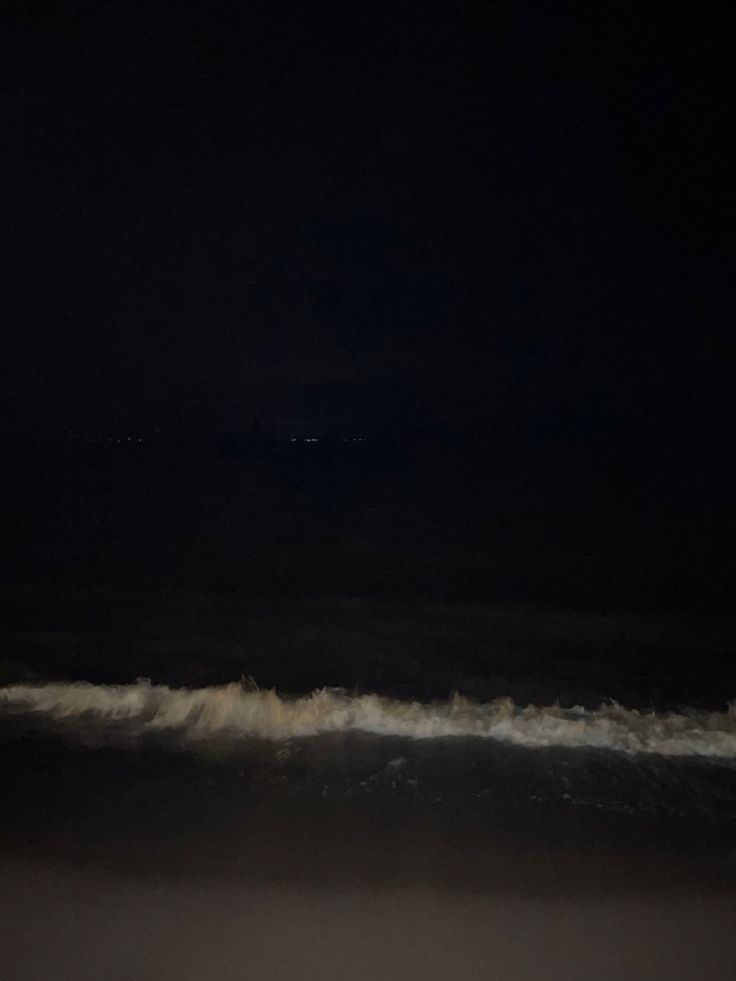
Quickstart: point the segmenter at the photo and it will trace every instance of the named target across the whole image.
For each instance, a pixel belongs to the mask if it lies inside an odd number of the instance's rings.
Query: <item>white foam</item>
[[[255,737],[276,740],[352,731],[421,739],[448,737],[488,738],[528,747],[597,747],[631,754],[652,753],[670,756],[701,756],[736,760],[736,702],[725,712],[686,711],[664,714],[625,708],[613,702],[597,709],[520,706],[505,698],[479,705],[457,695],[445,703],[402,702],[373,695],[352,696],[326,688],[306,697],[284,699],[272,691],[247,692],[238,684],[191,690],[152,685],[143,679],[134,684],[107,686],[84,683],[49,683],[38,685],[14,685],[0,688],[0,704],[5,710],[36,713],[50,719],[121,725],[135,733],[172,730],[197,739],[210,736]]]

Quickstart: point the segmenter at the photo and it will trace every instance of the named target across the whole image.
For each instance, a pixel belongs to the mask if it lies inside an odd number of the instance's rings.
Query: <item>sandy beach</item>
[[[596,977],[600,981],[692,981],[729,981],[736,954],[734,903],[721,898],[663,896],[540,900],[471,895],[423,890],[340,890],[202,882],[120,878],[107,874],[3,864],[1,876],[4,974],[15,981],[135,979],[194,981],[207,978],[228,979],[474,979],[574,981]]]

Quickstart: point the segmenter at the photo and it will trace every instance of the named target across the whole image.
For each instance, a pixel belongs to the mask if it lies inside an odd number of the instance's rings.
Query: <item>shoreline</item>
[[[310,746],[253,745],[240,754],[204,755],[152,746],[137,749],[70,745],[31,735],[3,746],[18,778],[0,807],[1,862],[39,862],[61,870],[94,871],[143,880],[160,876],[201,881],[341,888],[360,882],[362,888],[424,887],[459,893],[516,897],[645,896],[657,893],[736,896],[736,850],[733,846],[733,772],[708,765],[670,765],[651,771],[630,760],[491,747],[492,752],[472,755],[469,746],[408,747],[403,740],[312,741]],[[657,810],[651,808],[677,775],[688,783]],[[675,808],[682,795],[699,797],[689,812]],[[638,807],[626,805],[623,788]],[[642,796],[656,774],[658,781]]]
[[[528,750],[471,740],[410,741],[389,737],[301,740],[187,747],[159,739],[126,746],[67,740],[58,734],[4,726],[0,745],[15,779],[0,802],[0,902],[7,911],[0,924],[4,969],[16,981],[97,981],[101,978],[137,981],[241,981],[245,977],[306,981],[387,979],[549,981],[730,981],[736,956],[736,853],[733,846],[734,768],[705,761],[641,760],[604,752]]]

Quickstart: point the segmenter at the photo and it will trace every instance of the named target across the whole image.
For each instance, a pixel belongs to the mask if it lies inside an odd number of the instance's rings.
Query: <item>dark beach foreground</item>
[[[2,943],[6,977],[41,979],[363,978],[648,979],[730,979],[736,955],[736,864],[733,851],[734,773],[727,764],[590,751],[530,750],[474,740],[413,740],[356,735],[276,742],[215,740],[188,746],[161,736],[130,743],[90,729],[55,733],[16,718],[3,724],[3,751],[15,777],[2,806]]]
[[[654,897],[606,899],[593,903],[569,895],[552,900],[516,899],[403,889],[387,891],[303,889],[239,884],[122,880],[111,876],[5,866],[1,886],[5,918],[4,959],[7,976],[21,981],[52,978],[74,981],[103,978],[196,981],[206,978],[321,979],[490,978],[518,981],[536,977],[574,981],[595,977],[604,981],[656,981],[660,979],[729,981],[736,956],[733,904],[713,898]]]

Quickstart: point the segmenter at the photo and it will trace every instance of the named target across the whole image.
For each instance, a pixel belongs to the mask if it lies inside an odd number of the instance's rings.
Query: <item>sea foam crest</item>
[[[625,708],[613,702],[595,709],[519,706],[506,697],[480,705],[457,695],[446,702],[428,703],[399,701],[375,695],[350,695],[326,688],[306,697],[283,698],[273,691],[244,691],[239,683],[196,689],[175,689],[141,680],[132,685],[95,685],[83,682],[10,685],[0,689],[0,705],[7,711],[39,714],[50,720],[122,726],[136,734],[170,729],[196,739],[210,736],[251,737],[279,740],[350,731],[423,739],[450,737],[488,738],[528,747],[597,747],[633,754],[650,753],[672,756],[700,756],[736,759],[736,702],[724,712],[685,710],[679,713],[658,713]]]

